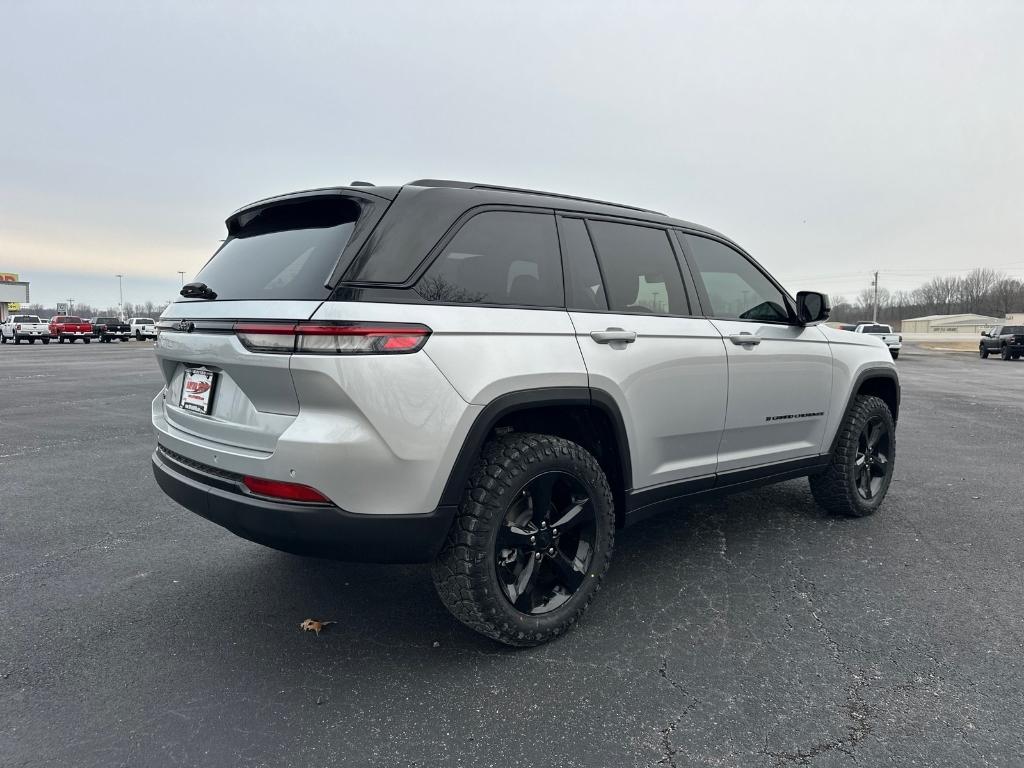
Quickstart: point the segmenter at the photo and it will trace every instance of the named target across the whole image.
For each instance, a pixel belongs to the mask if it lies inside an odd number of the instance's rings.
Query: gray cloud
[[[5,116],[0,122],[0,271],[118,273],[177,282],[176,269],[197,270],[223,234],[222,218],[241,203],[273,193],[363,179],[392,184],[423,176],[466,178],[565,191],[649,206],[720,229],[737,239],[789,284],[854,295],[877,267],[890,288],[909,288],[936,272],[990,264],[1024,276],[1021,234],[1024,116],[1019,93],[1024,74],[1024,6],[1018,3],[607,3],[485,4],[223,3],[212,6],[181,2],[160,4],[7,3],[0,26],[0,80]],[[34,295],[46,301],[48,288],[36,279]]]

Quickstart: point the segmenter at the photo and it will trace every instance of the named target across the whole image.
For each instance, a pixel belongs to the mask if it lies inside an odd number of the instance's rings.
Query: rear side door
[[[566,304],[587,369],[591,389],[611,396],[621,413],[629,442],[634,490],[703,477],[712,483],[726,411],[727,363],[722,336],[710,321],[699,316],[691,292],[687,288],[678,252],[666,227],[563,213],[558,220],[566,278]]]
[[[789,297],[755,262],[730,244],[711,235],[679,232],[705,312],[724,338],[729,366],[727,415],[718,456],[718,473],[723,473],[772,463],[817,456],[822,450],[832,388],[833,364],[831,349],[824,334],[818,328],[797,325]]]

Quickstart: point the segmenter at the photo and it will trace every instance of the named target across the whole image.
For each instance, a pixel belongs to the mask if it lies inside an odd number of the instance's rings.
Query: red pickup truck
[[[80,338],[87,344],[91,342],[92,332],[92,326],[89,321],[75,316],[55,316],[50,320],[49,327],[51,338],[57,338],[60,344],[67,340],[71,343]]]

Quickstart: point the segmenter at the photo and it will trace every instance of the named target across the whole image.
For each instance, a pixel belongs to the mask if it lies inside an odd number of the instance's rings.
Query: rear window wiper
[[[204,283],[200,282],[195,282],[184,285],[180,291],[180,295],[187,298],[216,299],[217,294]]]

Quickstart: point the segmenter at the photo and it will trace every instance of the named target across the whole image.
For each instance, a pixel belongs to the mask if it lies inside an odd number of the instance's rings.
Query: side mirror
[[[799,291],[796,297],[798,322],[802,325],[813,325],[827,320],[831,312],[831,304],[827,294],[809,291]]]
[[[982,337],[990,337],[990,336],[989,332],[985,331],[982,331],[981,334]]]

